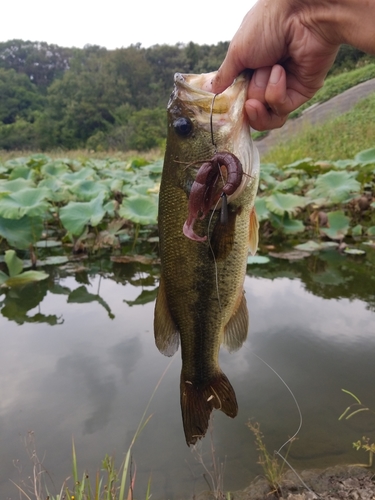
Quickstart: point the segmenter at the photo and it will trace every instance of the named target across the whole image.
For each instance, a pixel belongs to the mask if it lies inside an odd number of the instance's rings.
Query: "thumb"
[[[226,57],[223,62],[213,79],[211,83],[212,87],[211,92],[216,93],[221,93],[232,84],[234,80],[241,72],[245,67],[236,60],[230,50],[229,50]]]

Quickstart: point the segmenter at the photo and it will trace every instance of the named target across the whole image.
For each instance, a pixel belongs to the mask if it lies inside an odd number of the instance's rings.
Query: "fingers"
[[[214,77],[211,83],[211,92],[216,93],[220,93],[222,92],[233,83],[234,80],[245,68],[237,59],[235,56],[235,49],[233,50],[230,48],[224,61]]]
[[[266,67],[256,70],[250,82],[248,90],[248,99],[245,104],[245,109],[248,115],[250,124],[252,128],[262,131],[280,127],[284,124],[290,112],[294,110],[310,98],[300,92],[296,91],[293,87],[294,79],[286,74],[285,69],[280,65],[275,65],[272,67]]]

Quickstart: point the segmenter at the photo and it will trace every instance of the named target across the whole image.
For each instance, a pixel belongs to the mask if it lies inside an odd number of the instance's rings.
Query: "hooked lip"
[[[186,102],[196,106],[202,111],[215,114],[224,114],[229,112],[234,113],[239,113],[243,108],[246,98],[248,82],[250,81],[251,73],[248,71],[243,71],[226,90],[219,94],[216,94],[206,89],[216,72],[201,74],[190,74],[176,73],[174,76],[176,97]],[[215,95],[214,103],[212,100]]]

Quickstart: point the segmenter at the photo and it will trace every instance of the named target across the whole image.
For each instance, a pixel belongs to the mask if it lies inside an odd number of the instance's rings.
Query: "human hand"
[[[289,113],[310,99],[322,86],[326,75],[334,60],[340,44],[339,36],[333,27],[324,23],[324,7],[317,2],[309,7],[308,2],[297,0],[259,0],[246,16],[230,44],[226,58],[212,81],[211,92],[220,93],[231,84],[236,76],[247,67],[255,70],[248,88],[248,99],[245,104],[250,124],[255,130],[265,130],[280,127],[285,123]]]

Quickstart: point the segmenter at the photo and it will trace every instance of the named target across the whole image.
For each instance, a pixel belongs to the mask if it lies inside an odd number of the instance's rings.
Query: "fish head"
[[[228,198],[229,202],[239,196],[246,186],[251,176],[257,175],[259,171],[259,156],[250,136],[250,127],[244,107],[247,96],[248,85],[251,75],[250,71],[245,71],[235,79],[232,85],[219,95],[206,90],[207,84],[214,77],[215,72],[207,74],[186,74],[176,73],[174,77],[174,88],[168,104],[168,132],[165,167],[168,171],[164,173],[172,177],[177,176],[180,184],[186,183],[190,186],[203,162],[208,161],[218,150],[234,154],[241,163],[244,175],[240,187]],[[189,192],[189,187],[185,188]]]

